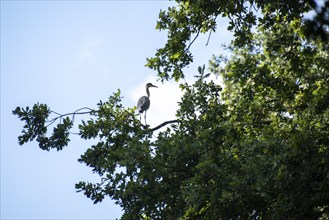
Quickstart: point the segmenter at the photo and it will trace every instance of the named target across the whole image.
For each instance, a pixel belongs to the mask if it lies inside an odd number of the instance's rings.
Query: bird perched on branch
[[[140,121],[141,119],[141,114],[145,111],[144,117],[145,123],[146,126],[146,113],[150,106],[150,98],[149,100],[150,94],[149,89],[150,87],[154,87],[156,88],[158,87],[150,83],[147,83],[146,86],[146,92],[147,96],[144,96],[140,97],[137,103],[137,110],[139,111],[140,115]]]

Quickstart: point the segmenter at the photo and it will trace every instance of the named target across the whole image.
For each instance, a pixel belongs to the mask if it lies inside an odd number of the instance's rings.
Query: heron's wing
[[[143,96],[140,98],[139,99],[137,103],[137,110],[141,113],[149,108],[150,104],[150,101],[148,97],[147,96]]]

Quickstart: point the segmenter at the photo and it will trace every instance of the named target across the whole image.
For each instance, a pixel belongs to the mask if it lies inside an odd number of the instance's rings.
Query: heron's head
[[[151,83],[147,83],[146,86],[146,88],[148,88],[152,87],[159,88]]]

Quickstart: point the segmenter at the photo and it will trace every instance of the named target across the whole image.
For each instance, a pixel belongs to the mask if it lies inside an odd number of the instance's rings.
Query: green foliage
[[[163,48],[158,49],[154,57],[148,58],[146,66],[157,71],[159,77],[163,80],[167,80],[172,78],[177,81],[184,77],[183,68],[189,65],[193,60],[193,56],[189,49],[199,35],[208,33],[209,35],[217,30],[217,19],[221,17],[228,18],[229,20],[228,30],[233,32],[235,37],[232,44],[238,47],[252,44],[252,28],[263,27],[269,29],[278,24],[276,16],[283,17],[288,21],[300,19],[303,13],[317,9],[317,5],[315,1],[311,0],[270,1],[258,0],[247,0],[243,1],[237,0],[230,1],[214,0],[201,1],[191,0],[177,0],[178,5],[174,7],[169,7],[167,11],[160,11],[156,29],[168,31],[168,37],[167,42]],[[325,41],[328,39],[329,20],[328,19],[329,3],[327,1],[320,11],[313,20],[306,20],[303,30],[307,35],[315,38],[320,37]]]
[[[13,114],[18,116],[21,120],[26,122],[22,131],[23,135],[19,136],[18,141],[19,139],[19,144],[22,145],[27,142],[30,141],[34,140],[37,136],[38,134],[43,135],[46,133],[47,129],[44,125],[46,118],[50,115],[50,111],[47,105],[41,104],[35,104],[31,110],[29,107],[24,108],[18,107],[13,111]]]
[[[152,129],[139,123],[134,108],[124,108],[121,103],[120,91],[116,92],[105,102],[100,101],[97,109],[86,112],[91,118],[79,124],[79,135],[84,139],[94,139],[98,141],[80,157],[79,162],[84,163],[100,176],[99,183],[78,182],[75,189],[83,193],[96,204],[109,196],[124,209],[123,219],[328,219],[329,209],[329,46],[321,39],[309,39],[305,34],[301,15],[313,1],[292,1],[288,2],[256,1],[249,2],[251,7],[261,8],[263,16],[257,19],[245,6],[246,2],[230,1],[179,1],[179,6],[160,13],[160,19],[157,28],[168,30],[169,39],[164,48],[158,50],[157,57],[149,59],[149,65],[158,71],[162,79],[174,78],[178,81],[183,75],[183,69],[192,59],[187,43],[193,34],[215,30],[217,15],[228,16],[231,20],[230,28],[236,33],[236,40],[226,48],[232,51],[232,57],[214,56],[209,64],[210,73],[206,73],[205,66],[199,67],[195,82],[191,84],[183,83],[179,86],[184,92],[176,115],[178,124],[173,124],[155,136]],[[46,105],[37,104],[31,109],[18,107],[13,113],[25,122],[19,144],[37,140],[41,148],[48,150],[52,148],[60,150],[67,145],[69,131],[73,124],[74,116],[83,112],[60,115],[55,119],[47,120],[52,112]],[[45,136],[49,125],[57,119],[62,119],[49,138]],[[223,88],[209,79],[211,74],[221,75],[224,82]],[[251,32],[256,20],[257,28]]]
[[[311,7],[317,11],[316,16],[312,19],[307,20],[306,19],[304,32],[311,38],[316,39],[321,38],[323,42],[328,42],[329,40],[328,32],[329,28],[329,1],[327,0],[328,1],[324,1],[322,6],[318,7],[315,3],[315,2],[310,1],[311,5]]]
[[[252,44],[242,48],[233,48],[233,55],[230,60],[225,61],[223,69],[217,62],[222,59],[213,59],[213,65],[212,69],[223,76],[225,88],[221,95],[229,110],[229,121],[233,123],[238,137],[238,141],[236,150],[239,167],[239,175],[235,177],[233,194],[225,194],[231,202],[226,210],[237,208],[230,216],[245,216],[249,218],[251,214],[266,218],[316,219],[328,212],[328,183],[329,107],[328,101],[329,89],[329,55],[328,46],[318,42],[307,42],[299,36],[301,26],[298,20],[291,21],[278,17],[278,24],[270,30],[266,28],[260,28],[259,34],[254,36]],[[319,212],[319,207],[325,208],[323,212]],[[252,206],[249,210],[242,210]]]
[[[22,121],[26,121],[22,131],[22,135],[18,137],[19,144],[22,145],[26,143],[35,139],[39,142],[39,147],[44,150],[48,150],[48,152],[51,148],[55,148],[58,150],[62,150],[68,143],[70,141],[69,136],[69,130],[73,124],[69,117],[64,118],[57,126],[53,128],[53,133],[50,138],[46,137],[48,125],[46,125],[48,118],[51,112],[47,105],[43,104],[35,104],[31,110],[29,107],[24,108],[18,107],[13,111],[13,114],[18,116]]]

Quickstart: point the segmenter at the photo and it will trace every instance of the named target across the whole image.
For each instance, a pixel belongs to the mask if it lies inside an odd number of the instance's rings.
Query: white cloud
[[[97,60],[97,49],[102,45],[104,41],[103,42],[102,38],[95,36],[89,36],[87,37],[86,37],[82,40],[81,47],[79,54],[79,63],[80,65],[84,63],[90,63],[95,64]]]
[[[96,56],[94,52],[90,48],[86,48],[84,49],[80,52],[79,59],[80,63],[90,62],[94,64],[96,61]]]

